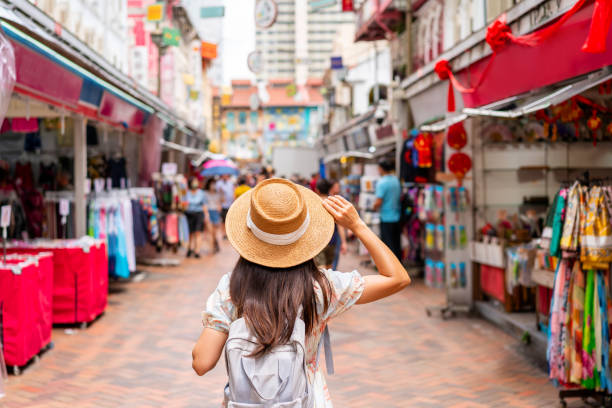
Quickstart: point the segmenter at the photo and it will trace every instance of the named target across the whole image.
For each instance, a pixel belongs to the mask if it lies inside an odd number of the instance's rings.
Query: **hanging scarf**
[[[604,269],[608,269],[611,261],[612,263],[612,227],[610,223],[609,213],[606,207],[605,195],[603,190],[600,186],[590,187],[586,200],[586,205],[582,211],[583,215],[580,225],[581,239],[581,259],[585,268]]]
[[[581,383],[584,388],[589,389],[596,389],[596,379],[598,376],[595,360],[595,351],[596,347],[595,340],[594,305],[595,298],[594,293],[595,286],[594,281],[594,270],[591,269],[586,272],[586,281],[584,303],[583,338],[582,347],[582,379]]]
[[[579,214],[581,210],[580,203],[580,186],[577,181],[570,189],[568,193],[566,208],[566,214],[560,241],[560,246],[563,251],[574,253],[578,250],[580,216]]]
[[[583,377],[583,331],[585,296],[585,276],[578,262],[575,261],[572,274],[572,294],[570,307],[572,323],[570,333],[571,338],[569,344],[570,350],[570,371],[569,382],[575,384],[580,384]]]

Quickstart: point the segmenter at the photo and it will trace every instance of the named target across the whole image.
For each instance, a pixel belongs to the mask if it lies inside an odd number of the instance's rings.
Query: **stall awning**
[[[608,46],[604,52],[596,54],[582,51],[582,45],[589,34],[595,1],[582,8],[568,19],[558,31],[540,44],[534,47],[511,43],[499,51],[473,64],[456,75],[459,82],[465,86],[470,87],[480,83],[473,92],[462,93],[464,105],[469,108],[477,108],[512,96],[519,95],[589,73],[607,66],[612,62],[612,47]],[[607,34],[607,44],[612,44],[612,29]]]
[[[341,159],[343,157],[354,157],[359,158],[370,159],[374,158],[374,154],[368,152],[354,151],[348,151],[344,152],[340,152],[328,155],[323,158],[324,163],[328,163],[337,160]]]
[[[612,67],[609,66],[588,74],[553,86],[547,87],[521,95],[514,96],[479,108],[464,108],[461,113],[453,114],[440,121],[418,127],[421,131],[432,132],[442,131],[452,125],[473,116],[487,116],[512,119],[533,113],[561,103],[568,100],[612,79]]]
[[[160,143],[163,147],[181,152],[188,155],[202,155],[206,153],[205,151],[198,149],[190,147],[185,146],[177,143],[171,142],[161,138]]]
[[[57,31],[55,21],[27,0],[0,0],[0,21],[2,29],[14,46],[19,64],[16,91],[49,104],[81,113],[91,118],[98,119],[99,110],[105,94],[109,95],[134,110],[135,116],[122,121],[121,125],[135,127],[142,126],[149,116],[155,112],[168,123],[175,125],[182,120],[174,111],[149,91],[135,84],[132,80],[87,46],[67,30]],[[106,106],[106,110],[109,114],[106,120],[114,120],[115,114],[112,107]],[[36,73],[45,68],[45,83],[41,83]],[[125,119],[126,114],[118,109],[117,114]]]
[[[352,119],[339,129],[327,135],[323,135],[323,142],[327,143],[331,142],[342,136],[357,127],[363,126],[363,124],[367,122],[373,118],[377,107],[373,107],[365,113]]]
[[[507,101],[505,105],[510,105],[513,107],[508,109],[496,108],[492,106],[487,106],[480,108],[464,108],[462,113],[472,116],[490,116],[506,118],[515,118],[535,112],[563,102],[571,98],[612,79],[612,71],[611,67],[606,67],[602,69],[577,79],[569,83],[564,83],[552,88],[541,90],[534,95],[526,95],[522,97],[514,97]]]

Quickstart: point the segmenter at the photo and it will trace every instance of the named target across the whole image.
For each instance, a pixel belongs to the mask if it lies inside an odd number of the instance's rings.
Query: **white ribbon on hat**
[[[307,212],[305,219],[301,226],[293,232],[285,234],[274,234],[263,231],[256,226],[251,217],[250,208],[246,218],[247,226],[258,239],[266,243],[274,245],[289,245],[297,241],[304,235],[308,228],[310,221],[309,213]]]

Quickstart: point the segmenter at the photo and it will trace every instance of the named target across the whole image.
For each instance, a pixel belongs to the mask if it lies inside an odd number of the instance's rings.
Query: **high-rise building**
[[[278,14],[276,22],[268,29],[256,28],[256,50],[262,53],[263,59],[263,70],[256,79],[265,80],[276,78],[292,78],[297,84],[305,84],[309,78],[322,78],[327,68],[329,68],[333,41],[340,27],[346,25],[354,25],[355,17],[352,12],[342,12],[341,1],[277,0]],[[332,4],[326,7],[317,7],[323,3]]]

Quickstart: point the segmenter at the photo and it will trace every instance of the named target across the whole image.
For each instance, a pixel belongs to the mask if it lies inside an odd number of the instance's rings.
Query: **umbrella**
[[[201,175],[206,177],[220,175],[238,175],[239,171],[235,164],[227,160],[209,160],[204,164],[204,168],[201,173]]]

